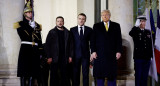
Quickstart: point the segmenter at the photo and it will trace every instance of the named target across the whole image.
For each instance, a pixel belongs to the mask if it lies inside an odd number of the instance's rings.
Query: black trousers
[[[41,72],[40,77],[41,75],[41,81],[40,82],[41,86],[48,86],[48,82],[49,72],[49,64],[48,67],[41,68]]]
[[[66,64],[62,61],[58,62],[60,63],[51,64],[51,68],[50,71],[51,69],[50,78],[50,86],[70,86],[71,85],[69,79],[68,72],[67,68],[68,70],[67,64]]]
[[[89,65],[90,63],[88,58],[75,58],[73,65],[73,86],[80,86],[80,78],[81,64],[82,66],[83,80],[83,86],[89,86]]]
[[[151,61],[149,60],[138,59],[134,59],[134,63],[135,69],[134,67],[135,71],[135,86],[147,86],[148,75]]]
[[[40,86],[40,79],[39,78],[31,77],[20,77],[21,86]]]

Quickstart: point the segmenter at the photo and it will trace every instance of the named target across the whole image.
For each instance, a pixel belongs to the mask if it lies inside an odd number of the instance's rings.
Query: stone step
[[[4,78],[0,78],[0,86],[20,86],[20,82],[19,78],[6,78],[8,79]]]
[[[20,82],[19,78],[18,78],[16,73],[17,73],[16,69],[1,69],[0,72],[0,86],[20,86]]]

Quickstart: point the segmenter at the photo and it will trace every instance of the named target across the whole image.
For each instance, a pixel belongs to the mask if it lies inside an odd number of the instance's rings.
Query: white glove
[[[140,19],[137,19],[135,25],[137,27],[139,27],[141,23],[140,24]]]
[[[36,27],[35,21],[29,21],[29,25],[33,28],[37,28]]]

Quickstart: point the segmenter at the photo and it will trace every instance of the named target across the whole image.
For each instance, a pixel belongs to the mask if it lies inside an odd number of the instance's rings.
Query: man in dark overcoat
[[[41,28],[39,24],[34,21],[32,21],[33,16],[32,15],[32,8],[30,6],[30,2],[28,2],[24,10],[24,12],[23,21],[20,21],[14,24],[14,28],[17,29],[17,32],[21,40],[21,45],[19,53],[18,63],[17,72],[17,76],[20,77],[21,81],[21,86],[32,86],[30,85],[38,86],[39,79],[40,63],[40,47],[42,46],[41,35]]]
[[[97,82],[97,86],[104,86],[104,83],[106,77],[108,81],[107,82],[108,85],[106,86],[116,86],[117,67],[117,60],[121,57],[122,47],[122,43],[121,32],[120,25],[117,23],[111,21],[110,18],[111,15],[109,10],[105,10],[101,12],[102,22],[94,24],[93,29],[93,34],[91,44],[91,50],[92,54],[90,60],[93,61],[93,76],[96,78]]]
[[[71,49],[72,51],[72,45],[73,45],[71,41],[70,34],[69,36],[69,31],[64,26],[64,18],[62,16],[58,16],[56,19],[56,26],[52,29],[49,31],[46,41],[45,48],[48,60],[48,63],[51,64],[51,69],[50,67],[51,72],[50,77],[50,86],[70,86],[68,72],[68,63],[72,62],[72,54],[73,56]]]

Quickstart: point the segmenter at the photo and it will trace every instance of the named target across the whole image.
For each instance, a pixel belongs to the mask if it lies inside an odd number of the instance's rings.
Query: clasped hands
[[[52,60],[52,58],[48,58],[47,63],[50,64],[51,64]],[[72,62],[72,58],[70,56],[68,60],[69,62],[70,64]]]
[[[93,52],[90,57],[90,62],[91,62],[95,59],[97,59],[97,53],[95,52]],[[121,53],[119,52],[116,53],[116,57],[117,61],[121,56]]]

